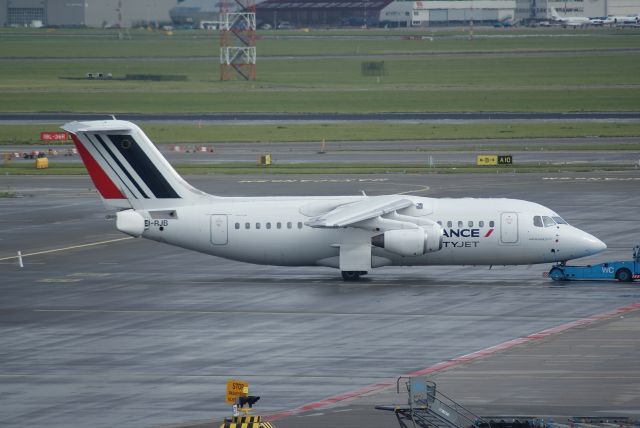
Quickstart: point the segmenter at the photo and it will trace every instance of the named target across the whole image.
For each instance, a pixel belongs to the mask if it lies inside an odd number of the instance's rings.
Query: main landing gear
[[[361,275],[365,275],[369,272],[363,271],[341,271],[342,277],[344,281],[357,281],[359,280]]]

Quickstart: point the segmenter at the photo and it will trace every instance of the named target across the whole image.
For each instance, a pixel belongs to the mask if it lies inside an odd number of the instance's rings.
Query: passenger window
[[[290,229],[292,228],[292,222],[287,222],[287,228]]]
[[[494,221],[490,221],[489,223],[489,227],[493,227],[495,226],[495,222]]]
[[[479,224],[478,224],[480,228],[484,227],[484,221],[479,221]]]
[[[281,222],[277,222],[276,225],[277,229],[281,229],[282,225]]]
[[[472,221],[468,221],[468,227],[471,228],[473,227],[474,222]]]
[[[266,226],[266,229],[271,229],[271,223],[269,222],[267,222],[265,226]]]
[[[238,229],[240,229],[240,223],[235,223],[235,227],[236,231]]]
[[[256,229],[260,229],[261,228],[261,224],[259,223],[260,222],[256,223]]]
[[[448,221],[447,223],[447,227],[451,228],[452,226],[452,221]]]
[[[534,216],[533,221],[534,226],[539,227],[543,227],[543,224],[541,216]]]
[[[461,228],[463,227],[463,223],[462,221],[458,221],[458,227]]]
[[[302,223],[300,220],[298,223],[298,229],[302,229]]]
[[[543,219],[544,227],[550,227],[556,224],[551,217],[545,216],[543,216],[542,219]]]
[[[248,223],[245,223],[245,229],[250,229],[250,223],[246,222]]]

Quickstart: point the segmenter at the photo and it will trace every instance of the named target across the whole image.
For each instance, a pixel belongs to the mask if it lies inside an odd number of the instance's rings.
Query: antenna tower
[[[256,80],[256,11],[255,0],[220,0],[220,80],[230,80],[234,77],[237,79]]]

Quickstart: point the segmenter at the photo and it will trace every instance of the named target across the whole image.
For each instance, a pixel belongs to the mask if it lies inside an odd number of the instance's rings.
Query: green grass
[[[533,123],[410,124],[381,123],[291,124],[233,125],[226,124],[214,125],[140,123],[141,127],[156,144],[199,144],[229,142],[309,142],[319,146],[322,140],[326,141],[330,150],[333,141],[407,140],[530,138],[614,137],[640,137],[640,123],[628,122],[577,122],[573,123],[555,122]],[[38,139],[41,131],[57,131],[59,126],[51,124],[37,124],[35,125],[0,125],[0,145],[46,145]],[[640,146],[635,143],[603,143],[598,145],[589,145],[559,146],[563,150],[640,150]],[[459,145],[450,147],[450,150],[468,150],[468,147]],[[493,150],[493,147],[483,145],[482,150]],[[549,144],[545,144],[545,150],[553,149]],[[429,145],[425,144],[422,149],[429,150]],[[503,146],[499,146],[501,150],[507,149]],[[519,148],[514,145],[514,150]]]
[[[640,56],[635,52],[619,52],[619,49],[639,49],[640,32],[599,30],[579,31],[519,30],[509,31],[479,30],[480,33],[517,35],[522,37],[465,39],[464,34],[446,30],[434,32],[434,41],[406,41],[401,36],[412,33],[430,35],[431,31],[363,31],[265,32],[258,44],[258,79],[254,82],[218,81],[218,44],[215,34],[198,31],[176,32],[173,36],[143,31],[132,31],[132,40],[116,40],[117,30],[72,30],[46,31],[3,29],[0,33],[3,57],[24,58],[2,62],[0,69],[0,112],[54,111],[119,113],[130,112],[399,112],[512,111],[640,111]],[[380,79],[360,76],[360,62],[371,59],[363,54],[408,53],[403,57],[383,57],[388,74]],[[118,81],[127,74],[185,75],[185,82]],[[109,82],[83,79],[87,72],[112,73],[116,79]],[[465,55],[460,52],[525,52],[535,49],[536,55],[517,53],[511,55]],[[62,58],[66,60],[36,61],[41,56]],[[342,58],[317,58],[322,55],[346,55]],[[453,55],[424,56],[430,52],[449,53]],[[558,54],[559,49],[576,52]],[[273,54],[281,58],[269,60]]]
[[[143,128],[155,143],[206,143],[229,142],[309,142],[317,144],[324,139],[331,146],[331,141],[403,140],[473,139],[512,138],[555,138],[578,137],[634,137],[640,135],[640,123],[603,123],[583,122],[569,123],[544,123],[476,124],[392,124],[368,123],[257,125],[192,125],[177,125],[143,124]]]
[[[421,112],[468,112],[491,111],[534,112],[636,111],[640,110],[640,87],[615,89],[607,88],[598,89],[530,90],[459,89],[449,90],[373,90],[361,91],[345,90],[311,91],[302,89],[295,91],[240,92],[236,94],[188,93],[82,93],[0,92],[0,112],[100,112],[105,114],[135,112],[159,113],[164,112],[190,113],[209,112],[308,112],[312,113]]]
[[[8,93],[51,93],[64,104],[66,93],[85,93],[94,98],[105,96],[130,94],[141,98],[157,94],[166,94],[169,98],[177,93],[191,96],[202,95],[214,102],[219,98],[228,103],[238,93],[249,93],[257,97],[269,97],[276,93],[304,90],[329,92],[336,89],[358,91],[454,91],[481,90],[494,92],[528,90],[576,92],[601,88],[637,89],[640,84],[640,55],[615,53],[605,56],[594,54],[568,54],[561,58],[553,56],[507,57],[440,57],[385,60],[385,67],[388,74],[380,79],[361,76],[361,59],[318,59],[262,62],[258,66],[258,77],[255,82],[219,81],[217,61],[192,61],[98,60],[90,62],[76,60],[47,62],[28,60],[5,61],[0,69],[0,91]],[[184,82],[169,81],[163,82],[118,80],[128,74],[150,74],[162,75],[184,75],[188,80]],[[113,73],[115,80],[91,80],[83,78],[87,72]]]
[[[229,163],[212,165],[177,165],[176,170],[183,175],[234,174],[250,175],[277,174],[388,174],[407,173],[415,174],[442,173],[510,173],[555,172],[617,171],[632,170],[634,166],[625,164],[583,164],[579,165],[537,164],[522,164],[511,166],[480,167],[466,164],[454,165],[438,165],[432,168],[419,164],[341,164],[319,163],[291,164],[281,164],[264,167],[249,163]],[[0,166],[0,174],[13,175],[86,175],[86,170],[82,164],[64,164],[52,162],[48,169],[35,169],[34,165],[23,163],[4,164]]]
[[[352,55],[393,53],[532,50],[607,50],[612,47],[633,49],[638,47],[637,33],[603,29],[591,30],[544,30],[516,29],[504,31],[489,29],[476,29],[477,38],[468,40],[466,31],[441,29],[411,29],[407,30],[351,30],[333,31],[313,30],[308,33],[297,31],[259,31],[258,49],[261,57],[288,55],[301,55],[329,54]],[[188,31],[174,31],[171,37],[162,32],[150,32],[142,30],[130,30],[130,39],[118,40],[118,30],[33,30],[1,29],[0,36],[3,46],[3,55],[10,57],[56,57],[60,58],[81,57],[123,57],[128,58],[151,57],[217,57],[219,44],[218,32]],[[432,36],[433,40],[403,40],[408,35]],[[519,37],[486,38],[485,35],[515,35]],[[561,37],[547,37],[553,35]]]
[[[640,111],[640,32],[630,30],[494,29],[479,28],[475,39],[469,41],[464,30],[368,30],[259,32],[257,81],[218,81],[218,35],[199,31],[177,31],[171,36],[160,32],[130,31],[131,39],[117,40],[118,30],[64,30],[0,29],[1,56],[5,59],[0,68],[0,112],[101,112],[105,113],[300,112],[472,112],[483,111],[528,112]],[[553,138],[584,137],[640,137],[640,124],[632,122],[606,123],[581,121],[570,123],[546,123],[387,124],[369,123],[250,125],[140,124],[156,143],[284,142],[299,141],[319,146],[324,138],[330,151],[333,141],[529,138],[546,139],[544,150],[640,150],[640,144],[632,142],[553,146]],[[327,163],[277,164],[265,168],[249,163],[207,165],[177,165],[180,174],[257,174],[516,173],[632,169],[631,164],[522,164],[506,167],[478,167],[470,164],[426,166],[419,164],[331,164]],[[13,161],[0,165],[0,174],[21,175],[83,175],[87,172],[81,162],[58,163],[53,160],[49,169],[35,170],[35,162]],[[58,130],[56,124],[0,125],[0,145],[40,144],[38,132]],[[446,149],[429,147],[427,142],[420,150],[478,151],[523,150],[517,143],[509,146],[484,144],[471,148],[459,142]],[[384,60],[387,74],[380,79],[360,76],[361,61]],[[126,74],[185,75],[186,81],[120,81]],[[83,78],[86,72],[113,73],[112,81],[87,80]],[[430,36],[433,40],[402,40],[408,34]],[[0,197],[11,197],[9,192],[0,192]],[[518,37],[482,37],[504,35]]]

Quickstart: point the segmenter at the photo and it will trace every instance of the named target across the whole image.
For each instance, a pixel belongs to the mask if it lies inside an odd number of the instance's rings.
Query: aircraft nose
[[[585,247],[589,255],[599,253],[607,249],[607,245],[599,239],[585,232],[583,232],[582,240]]]

